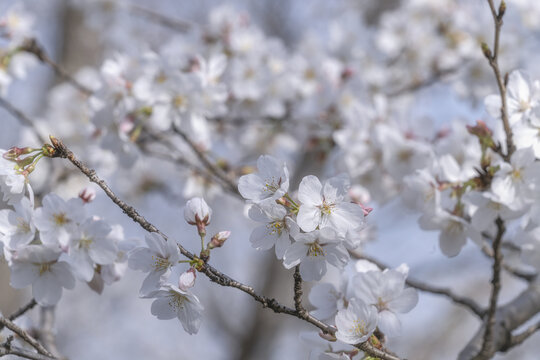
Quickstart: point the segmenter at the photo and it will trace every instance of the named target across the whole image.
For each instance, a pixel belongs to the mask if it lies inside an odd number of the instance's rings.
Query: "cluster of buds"
[[[21,148],[17,147],[13,147],[9,149],[3,154],[3,158],[7,160],[16,163],[14,167],[17,172],[22,175],[26,177],[34,170],[37,163],[43,156],[46,156],[45,152],[47,151],[46,146],[42,148],[35,148],[27,147]]]
[[[205,248],[204,241],[206,234],[206,226],[210,224],[212,212],[212,209],[207,204],[204,199],[196,197],[188,201],[184,209],[184,217],[187,223],[191,225],[196,225],[198,233],[201,238],[201,252],[200,257],[205,263],[208,259],[210,254],[210,250],[221,247],[229,237],[231,233],[230,231],[221,231],[214,235],[213,236]]]

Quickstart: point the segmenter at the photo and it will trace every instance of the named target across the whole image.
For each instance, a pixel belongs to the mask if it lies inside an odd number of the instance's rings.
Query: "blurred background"
[[[251,359],[309,359],[310,346],[299,339],[299,332],[314,330],[297,319],[272,313],[237,291],[212,284],[202,276],[197,277],[196,292],[206,309],[200,332],[195,337],[185,333],[177,321],[159,321],[149,313],[151,300],[139,299],[137,294],[144,275],[129,269],[122,280],[106,288],[101,296],[79,281],[75,290],[65,292],[56,310],[56,340],[59,351],[69,359]],[[46,1],[22,1],[26,10],[35,16],[35,35],[54,60],[72,74],[86,67],[99,68],[106,57],[125,51],[136,52],[141,44],[132,44],[137,36],[124,36],[123,32],[140,34],[141,42],[169,37],[172,30],[155,20],[156,14],[163,14],[194,27],[207,23],[210,10],[225,4],[247,15],[267,36],[281,40],[287,49],[310,45],[304,39],[308,35],[324,43],[328,41],[333,23],[361,23],[350,46],[362,48],[362,41],[367,41],[405,4],[399,0],[324,0],[152,1],[132,1],[125,5],[112,1],[84,1],[50,0]],[[437,244],[437,234],[420,231],[416,221],[419,215],[404,207],[399,198],[387,201],[373,201],[370,221],[377,230],[376,239],[364,245],[361,250],[393,267],[406,263],[411,267],[410,276],[428,283],[451,288],[486,305],[490,288],[490,261],[480,254],[474,245],[468,244],[459,256],[449,259],[441,254]],[[254,250],[249,243],[249,234],[256,225],[244,215],[244,203],[222,192],[214,196],[209,203],[215,213],[208,233],[229,229],[233,234],[225,246],[213,255],[212,264],[225,273],[256,288],[260,292],[292,306],[292,271],[285,270],[272,253]],[[402,335],[388,340],[388,348],[410,359],[454,359],[481,324],[476,317],[442,297],[420,292],[420,302],[414,310],[402,316]],[[195,229],[183,221],[184,192],[154,191],[143,183],[151,168],[147,166],[106,172],[107,179],[115,190],[164,232],[180,240],[188,248],[197,249]],[[409,125],[421,127],[427,117],[439,129],[458,117],[469,123],[486,116],[481,96],[471,95],[464,96],[467,82],[452,82],[442,76],[431,83],[414,90],[414,98],[407,98]],[[11,84],[7,98],[34,119],[50,117],[48,91],[60,81],[48,67],[39,65],[28,72],[26,79]],[[122,224],[126,238],[143,240],[144,232],[98,191],[97,199],[89,205],[88,212],[105,217],[110,224]],[[9,113],[0,109],[0,148],[37,144],[32,130],[24,127]],[[30,291],[16,291],[9,286],[9,269],[0,262],[0,312],[9,314],[31,299]],[[468,6],[478,22],[477,28],[486,28],[487,37],[491,34],[490,14],[484,1],[425,1],[415,1],[428,9],[449,6]],[[325,175],[328,165],[315,160],[317,153],[306,150],[286,160],[295,169],[293,184],[306,174]],[[537,360],[540,349],[540,335],[536,334],[521,346],[506,354],[497,355],[496,359]],[[393,72],[398,68],[394,90],[411,83],[427,67],[410,68],[406,65],[418,60],[399,60],[386,71]],[[81,175],[71,171],[68,178],[57,182],[53,190],[66,198],[75,196],[89,184]],[[527,285],[504,273],[501,302],[507,302]],[[37,170],[33,180],[38,190],[46,188],[49,174],[68,165],[57,161]],[[527,9],[524,1],[508,1],[508,18],[523,22]],[[529,48],[520,50],[531,55],[526,61],[502,57],[502,61],[527,68],[532,74],[540,72],[532,66],[537,55]],[[495,84],[492,80],[487,88],[467,89],[482,95],[496,92]],[[431,52],[429,43],[418,47],[419,38],[410,38],[411,48]],[[0,15],[12,6],[15,1],[3,0],[0,4]],[[510,19],[504,31],[521,33]],[[39,322],[39,311],[34,310],[27,321]],[[327,279],[338,278],[337,271],[327,274]],[[538,39],[533,26],[528,38]],[[480,50],[473,50],[478,57],[470,61],[482,60]],[[414,28],[416,19],[411,18],[408,24]],[[180,177],[171,181],[186,181]],[[443,71],[435,68],[434,75]]]

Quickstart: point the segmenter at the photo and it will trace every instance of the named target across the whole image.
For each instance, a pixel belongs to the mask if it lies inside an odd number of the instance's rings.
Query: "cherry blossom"
[[[159,289],[161,282],[167,279],[171,272],[171,268],[175,266],[180,259],[180,253],[176,243],[169,239],[165,240],[161,235],[154,233],[150,233],[145,236],[146,247],[138,247],[130,251],[128,261],[129,267],[135,270],[140,270],[148,274],[143,283],[140,290],[140,296],[146,296],[154,290]]]
[[[243,197],[256,203],[268,199],[276,199],[281,197],[288,191],[289,183],[289,176],[287,167],[284,163],[269,155],[262,155],[257,161],[257,165],[258,173],[245,175],[240,178],[238,188]]]
[[[367,340],[371,335],[377,326],[377,311],[374,306],[368,305],[357,299],[352,299],[349,303],[348,309],[340,310],[336,316],[336,325],[338,329],[336,336],[338,340],[348,344],[358,344]]]
[[[335,177],[327,180],[323,186],[320,182],[317,177],[311,175],[303,178],[299,187],[298,198],[302,204],[299,209],[297,221],[301,229],[307,232],[327,226],[330,227],[338,233],[343,235],[349,230],[355,230],[364,225],[364,214],[363,209],[359,205],[348,202],[347,197],[348,181],[342,177]]]
[[[186,292],[171,284],[163,284],[159,290],[155,290],[149,293],[147,297],[155,299],[151,307],[151,311],[158,319],[165,320],[176,318],[180,321],[185,331],[189,334],[196,334],[200,327],[202,320],[202,313],[204,308],[196,296],[188,292]]]
[[[61,253],[60,252],[42,245],[30,245],[17,252],[17,255],[12,258],[12,263],[10,267],[11,274],[10,283],[13,288],[21,289],[32,284],[32,295],[40,305],[45,306],[55,305],[60,300],[63,288],[69,289],[73,289],[75,285],[75,279],[68,264],[64,261],[58,261]]]

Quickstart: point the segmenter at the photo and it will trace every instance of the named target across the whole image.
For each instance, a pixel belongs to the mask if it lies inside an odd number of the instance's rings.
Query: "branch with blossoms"
[[[189,224],[196,225],[201,241],[201,253],[197,256],[188,251],[180,244],[174,243],[130,206],[118,198],[103,180],[76,158],[74,154],[59,140],[51,137],[52,146],[48,156],[66,158],[93,182],[99,185],[114,203],[143,228],[151,233],[146,238],[148,248],[138,248],[133,251],[130,262],[132,268],[150,272],[139,292],[142,297],[157,298],[152,306],[154,315],[164,319],[177,315],[187,333],[196,333],[200,324],[202,307],[197,297],[187,291],[195,282],[194,270],[204,273],[212,281],[224,286],[235,287],[248,294],[263,305],[278,313],[283,313],[297,317],[318,327],[324,333],[355,346],[369,354],[384,360],[395,360],[399,358],[386,352],[381,343],[373,334],[377,325],[377,311],[375,305],[379,306],[379,311],[388,310],[380,296],[375,299],[372,308],[359,299],[354,300],[350,310],[340,316],[337,329],[319,320],[301,308],[299,295],[301,279],[318,280],[326,271],[326,261],[336,266],[343,266],[348,257],[344,247],[337,242],[334,226],[346,226],[343,240],[354,246],[355,237],[348,230],[357,230],[363,222],[364,211],[360,206],[342,201],[344,178],[331,178],[325,186],[324,195],[322,186],[315,177],[306,177],[301,184],[299,199],[305,205],[300,205],[288,195],[288,173],[286,167],[269,156],[260,158],[258,165],[261,175],[247,175],[240,179],[239,191],[245,198],[256,202],[249,214],[256,221],[270,222],[259,229],[267,228],[268,234],[253,232],[251,240],[256,248],[270,248],[275,245],[277,258],[283,258],[285,267],[298,266],[295,300],[298,309],[287,308],[274,299],[270,299],[258,294],[250,287],[232,279],[209,265],[210,250],[221,246],[229,234],[216,234],[206,247],[203,239],[206,234],[205,227],[210,222],[211,211],[203,200],[194,199],[186,205],[185,217]],[[180,254],[187,257],[192,267],[180,276],[179,287],[159,281],[164,274],[170,275],[170,269],[179,259]],[[417,294],[408,291],[403,299],[404,303],[395,309],[399,312],[407,312],[417,303]],[[287,212],[280,214],[283,204],[300,218],[301,227],[293,223]],[[290,233],[296,234],[296,242],[286,247]],[[165,303],[173,307],[164,314],[157,309],[166,308]],[[383,328],[393,332],[395,324],[386,324]],[[148,263],[149,249],[152,253],[153,265]],[[331,226],[317,230],[323,221]],[[404,275],[397,275],[400,283],[405,281]],[[365,321],[365,325],[359,327],[359,323]],[[306,256],[303,249],[308,249]]]

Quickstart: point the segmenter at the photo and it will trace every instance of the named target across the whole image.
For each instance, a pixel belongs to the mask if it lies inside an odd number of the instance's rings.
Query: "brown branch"
[[[492,280],[491,279],[492,289],[486,319],[486,324],[482,348],[476,359],[489,359],[496,351],[494,348],[494,340],[493,336],[495,323],[495,315],[497,308],[498,298],[501,286],[501,278],[500,280],[501,266],[503,257],[501,250],[502,238],[506,230],[505,227],[504,222],[500,217],[495,220],[497,227],[497,234],[492,244],[494,257],[493,265]]]
[[[1,324],[9,329],[19,336],[41,354],[51,358],[55,357],[46,349],[40,343],[24,330],[18,326],[8,319],[0,316],[0,324]]]
[[[336,328],[327,324],[307,313],[302,314],[294,309],[285,306],[281,304],[275,299],[260,295],[251,287],[235,280],[220,272],[209,264],[205,262],[198,270],[207,276],[211,281],[223,286],[236,288],[249,295],[256,301],[262,304],[263,308],[269,308],[276,313],[281,313],[296,317],[305,321],[317,327],[325,333],[331,334],[335,334]],[[67,159],[74,165],[93,182],[97,184],[115,204],[123,210],[126,215],[136,222],[144,229],[150,232],[156,232],[168,240],[168,237],[142,216],[132,207],[116,196],[106,183],[105,181],[99,178],[94,170],[89,168],[76,158],[72,151],[67,148],[61,141],[51,136],[51,141],[55,150],[53,156]],[[379,358],[383,360],[400,360],[399,357],[390,354],[375,347],[367,342],[357,345],[357,347],[371,355]],[[178,243],[178,248],[183,255],[190,259],[194,259],[195,255],[190,252]]]
[[[493,355],[496,351],[505,349],[511,336],[511,331],[513,331],[531,319],[536,314],[540,312],[540,282],[531,282],[528,287],[515,298],[505,305],[498,308],[495,314],[496,319],[493,331],[493,338],[494,340]],[[478,355],[483,345],[486,323],[484,322],[478,331],[460,353],[457,360],[469,360]]]
[[[306,311],[302,304],[302,297],[303,293],[302,286],[302,278],[300,274],[299,265],[295,266],[295,271],[293,276],[294,278],[294,302],[296,311],[300,314],[302,314],[306,313]]]
[[[13,321],[24,314],[31,309],[36,306],[37,302],[33,298],[30,302],[19,309],[9,316],[8,319],[11,321]],[[0,331],[5,327],[4,324],[0,324]]]
[[[131,3],[127,3],[121,4],[125,6],[134,14],[143,17],[160,25],[182,33],[188,32],[190,28],[194,25],[193,23],[168,16],[158,13],[150,9]]]
[[[506,351],[513,347],[517,346],[521,344],[537,331],[539,331],[540,329],[540,321],[530,326],[526,329],[520,333],[512,336],[511,337],[507,345],[500,350],[505,351]]]
[[[7,318],[11,321],[13,321],[27,312],[37,305],[37,303],[34,298],[31,301],[16,311]],[[3,327],[0,327],[0,331],[2,328]]]
[[[503,261],[502,264],[502,268],[510,274],[525,281],[530,282],[534,281],[538,277],[538,273],[532,272],[523,271],[515,268],[508,264]],[[483,254],[490,258],[494,258],[493,249],[484,243],[481,249]],[[488,234],[484,233],[482,234],[487,240],[494,241]],[[500,245],[504,247],[504,244]]]
[[[28,350],[10,345],[8,346],[5,344],[0,344],[0,357],[9,355],[13,355],[24,358],[34,360],[54,360],[55,358],[50,357],[37,353],[32,352]]]
[[[32,38],[27,38],[24,42],[19,49],[26,52],[34,54],[41,62],[51,67],[57,75],[64,79],[74,87],[81,92],[88,96],[93,94],[93,90],[87,87],[79,82],[59,65],[50,58],[44,49],[43,46],[38,43],[36,39]]]
[[[442,295],[446,297],[456,304],[466,307],[476,315],[481,318],[485,315],[485,310],[473,300],[469,298],[455,294],[450,289],[426,284],[420,281],[408,277],[406,280],[407,285],[421,291],[431,293],[437,295]],[[382,270],[389,268],[387,265],[372,257],[352,251],[350,251],[350,254],[357,259],[363,259],[371,262],[378,266]]]
[[[213,175],[219,179],[225,184],[226,184],[230,191],[237,194],[239,196],[241,196],[239,192],[235,183],[234,184],[223,171],[208,160],[206,156],[197,146],[187,135],[186,133],[181,130],[175,125],[173,125],[173,131],[182,137],[182,138],[189,146],[196,155],[207,170]]]
[[[436,83],[441,80],[444,76],[453,74],[457,72],[461,69],[461,66],[444,69],[441,70],[437,69],[431,74],[427,77],[423,79],[414,80],[409,84],[404,85],[400,88],[388,91],[386,94],[387,97],[395,97],[403,95],[409,93],[417,91],[430,86]]]
[[[169,152],[162,152],[152,149],[143,143],[140,147],[144,154],[180,165],[192,171],[203,178],[207,181],[218,185],[225,191],[238,198],[243,200],[243,197],[241,196],[236,188],[232,189],[229,183],[225,183],[219,178],[208,171],[191,162],[186,158],[173,152],[179,152],[177,148],[166,138],[155,134],[149,134],[150,138],[168,147]]]
[[[0,107],[4,108],[7,111],[17,119],[18,119],[21,124],[29,127],[33,129],[40,142],[44,144],[47,142],[46,137],[40,134],[35,126],[33,121],[25,114],[4,98],[0,97]]]
[[[503,77],[501,73],[498,61],[500,37],[500,34],[503,23],[503,17],[506,10],[506,4],[504,0],[501,1],[498,12],[495,8],[493,0],[487,0],[491,11],[495,27],[495,31],[493,45],[493,51],[490,50],[487,44],[483,43],[482,46],[482,50],[490,65],[493,70],[497,83],[501,100],[501,116],[506,137],[507,150],[507,154],[502,154],[506,161],[508,161],[515,149],[513,142],[513,134],[509,122],[506,92],[506,85]]]

